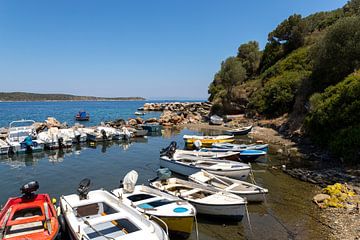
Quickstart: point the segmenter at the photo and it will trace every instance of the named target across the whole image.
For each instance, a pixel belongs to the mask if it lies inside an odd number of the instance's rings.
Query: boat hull
[[[245,213],[245,204],[235,204],[223,205],[205,204],[196,202],[189,200],[188,200],[196,209],[198,214],[209,216],[215,216],[218,218],[226,218],[234,220],[241,221]]]
[[[184,140],[186,145],[189,146],[193,146],[194,142],[198,140],[202,143],[202,146],[210,146],[214,143],[230,143],[234,142],[234,139],[197,139],[189,138],[191,139],[186,139]]]
[[[194,218],[193,216],[183,217],[178,217],[180,216],[175,217],[168,216],[164,216],[159,218],[164,221],[167,225],[169,230],[169,233],[171,237],[183,238],[185,239],[189,237],[191,235],[194,222]],[[157,223],[161,226],[162,226],[162,223]]]
[[[201,171],[202,168],[201,168],[194,166],[190,166],[183,164],[180,163],[175,160],[165,160],[161,158],[160,159],[160,166],[164,168],[168,168],[172,171],[182,175],[187,176],[191,175],[199,171]],[[250,173],[250,169],[245,169],[227,170],[229,171],[223,170],[216,171],[212,170],[206,169],[205,170],[211,173],[223,176],[225,176],[241,180],[245,180],[249,174]]]

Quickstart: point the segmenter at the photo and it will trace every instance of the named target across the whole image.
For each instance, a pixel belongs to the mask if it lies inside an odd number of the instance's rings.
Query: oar
[[[201,170],[206,174],[204,175],[208,175],[214,178],[223,184],[227,186],[231,186],[231,184],[229,184],[224,181],[220,179],[216,176],[204,170]]]

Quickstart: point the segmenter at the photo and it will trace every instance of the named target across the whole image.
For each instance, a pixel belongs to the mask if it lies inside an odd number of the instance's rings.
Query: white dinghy
[[[205,171],[200,171],[196,173],[189,176],[189,179],[195,182],[206,186],[210,186],[220,190],[235,194],[244,198],[249,202],[259,202],[263,201],[265,196],[268,192],[268,189],[263,188],[258,186],[254,184],[230,178],[209,173]]]
[[[123,181],[123,187],[113,190],[114,195],[118,197],[120,201],[129,206],[136,208],[139,212],[144,213],[150,216],[155,216],[154,220],[161,219],[160,221],[165,222],[168,227],[171,236],[174,236],[184,238],[188,238],[192,231],[196,210],[191,204],[177,197],[147,186],[141,185],[135,185],[137,180],[138,175],[136,171],[132,170],[125,177]],[[160,222],[158,222],[160,226],[164,225]]]
[[[79,195],[75,194],[60,197],[60,203],[63,214],[71,235],[72,239],[81,240],[85,239],[100,240],[110,239],[115,240],[137,240],[141,239],[152,240],[169,240],[168,236],[160,226],[135,210],[119,201],[114,195],[105,190],[99,190],[89,191],[90,179],[84,179],[80,184],[78,189]]]
[[[239,220],[243,218],[245,211],[246,204],[246,200],[236,195],[230,193],[219,191],[215,188],[211,188],[195,183],[183,180],[176,178],[170,178],[166,180],[159,180],[151,182],[150,185],[153,187],[166,192],[172,195],[177,196],[191,203],[196,209],[199,214],[211,215],[217,218],[224,217]]]
[[[239,160],[239,152],[233,152],[229,151],[225,152],[199,151],[193,150],[184,150],[176,149],[175,153],[173,154],[173,158],[175,159],[179,159],[189,157],[198,157],[218,159],[238,160]]]

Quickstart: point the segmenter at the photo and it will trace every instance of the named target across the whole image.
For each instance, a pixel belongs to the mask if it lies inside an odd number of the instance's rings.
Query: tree
[[[313,76],[316,81],[315,83],[315,87],[320,90],[332,84],[335,84],[342,80],[348,75],[360,67],[360,17],[347,17],[340,20],[330,28],[324,38],[317,44],[312,53],[314,61],[314,65]]]
[[[242,64],[242,65],[246,70],[247,77],[249,78],[255,75],[256,74],[259,67],[260,60],[261,56],[261,52],[259,50],[259,46],[258,42],[254,41],[249,41],[248,43],[240,45],[239,49],[238,47],[238,52],[237,57]]]

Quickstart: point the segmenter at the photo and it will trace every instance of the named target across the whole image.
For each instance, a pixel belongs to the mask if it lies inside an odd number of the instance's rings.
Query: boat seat
[[[99,213],[100,207],[98,203],[93,203],[95,204],[91,204],[77,207],[76,211],[77,213],[77,217],[85,217],[93,215],[98,215]]]
[[[241,186],[237,183],[233,183],[233,184],[225,188],[225,190],[231,190],[239,186]]]
[[[9,228],[6,233],[4,238],[11,238],[19,236],[32,234],[35,233],[43,232],[44,230],[43,222],[41,221],[35,221],[37,222],[33,222],[22,224],[14,225]]]
[[[181,193],[180,196],[183,197],[188,197],[188,196],[199,192],[203,190],[200,189],[191,189],[193,190],[189,190]]]

